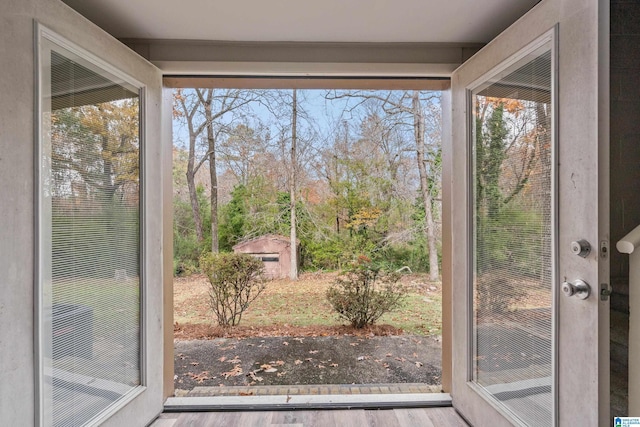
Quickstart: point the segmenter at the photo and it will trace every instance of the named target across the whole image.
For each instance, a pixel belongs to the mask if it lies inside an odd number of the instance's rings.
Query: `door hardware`
[[[571,249],[572,253],[581,257],[585,258],[589,255],[591,251],[591,245],[587,240],[581,239],[580,240],[571,242]]]
[[[588,298],[590,294],[591,290],[589,285],[584,281],[580,279],[577,279],[571,282],[566,281],[562,283],[561,288],[563,293],[568,297],[575,296],[583,300]]]
[[[600,297],[601,301],[606,301],[608,300],[610,295],[612,295],[613,291],[608,285],[607,283],[601,283],[600,286]]]
[[[600,242],[600,257],[604,260],[606,260],[608,256],[608,241],[604,240]]]

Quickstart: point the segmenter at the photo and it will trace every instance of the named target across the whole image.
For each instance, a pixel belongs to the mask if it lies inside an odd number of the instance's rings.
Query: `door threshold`
[[[221,396],[199,397],[171,397],[166,400],[164,406],[164,412],[198,412],[221,411],[255,411],[333,409],[381,409],[404,408],[451,407],[451,396],[447,393],[404,393],[400,394],[379,394],[357,395],[343,394],[321,395],[276,395],[254,396]]]

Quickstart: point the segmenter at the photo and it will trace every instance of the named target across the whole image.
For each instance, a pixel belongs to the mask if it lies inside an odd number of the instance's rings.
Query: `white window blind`
[[[45,425],[60,426],[80,426],[90,424],[104,411],[141,384],[140,314],[141,310],[140,166],[141,162],[139,89],[90,61],[44,37],[40,46],[40,74],[41,96],[39,255],[40,259],[39,288],[40,297],[41,415]]]
[[[551,425],[553,418],[553,323],[554,241],[555,219],[554,215],[553,158],[552,51],[549,43],[534,51],[472,92],[471,100],[474,113],[472,149],[473,227],[473,381],[509,413],[526,425]]]

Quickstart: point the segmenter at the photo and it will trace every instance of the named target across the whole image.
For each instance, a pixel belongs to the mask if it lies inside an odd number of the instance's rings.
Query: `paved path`
[[[392,394],[415,393],[440,393],[442,388],[438,385],[429,385],[421,383],[389,383],[385,384],[365,385],[307,385],[285,386],[243,386],[213,387],[196,387],[183,396],[192,397],[223,396],[280,395],[324,395],[345,394],[349,395],[358,394]]]

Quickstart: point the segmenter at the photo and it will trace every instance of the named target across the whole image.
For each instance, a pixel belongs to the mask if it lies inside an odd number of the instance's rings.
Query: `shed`
[[[245,253],[262,260],[265,268],[265,273],[268,278],[282,278],[287,277],[291,266],[291,242],[290,238],[280,235],[265,235],[238,244],[233,247],[234,253]],[[298,247],[300,242],[297,242]]]

